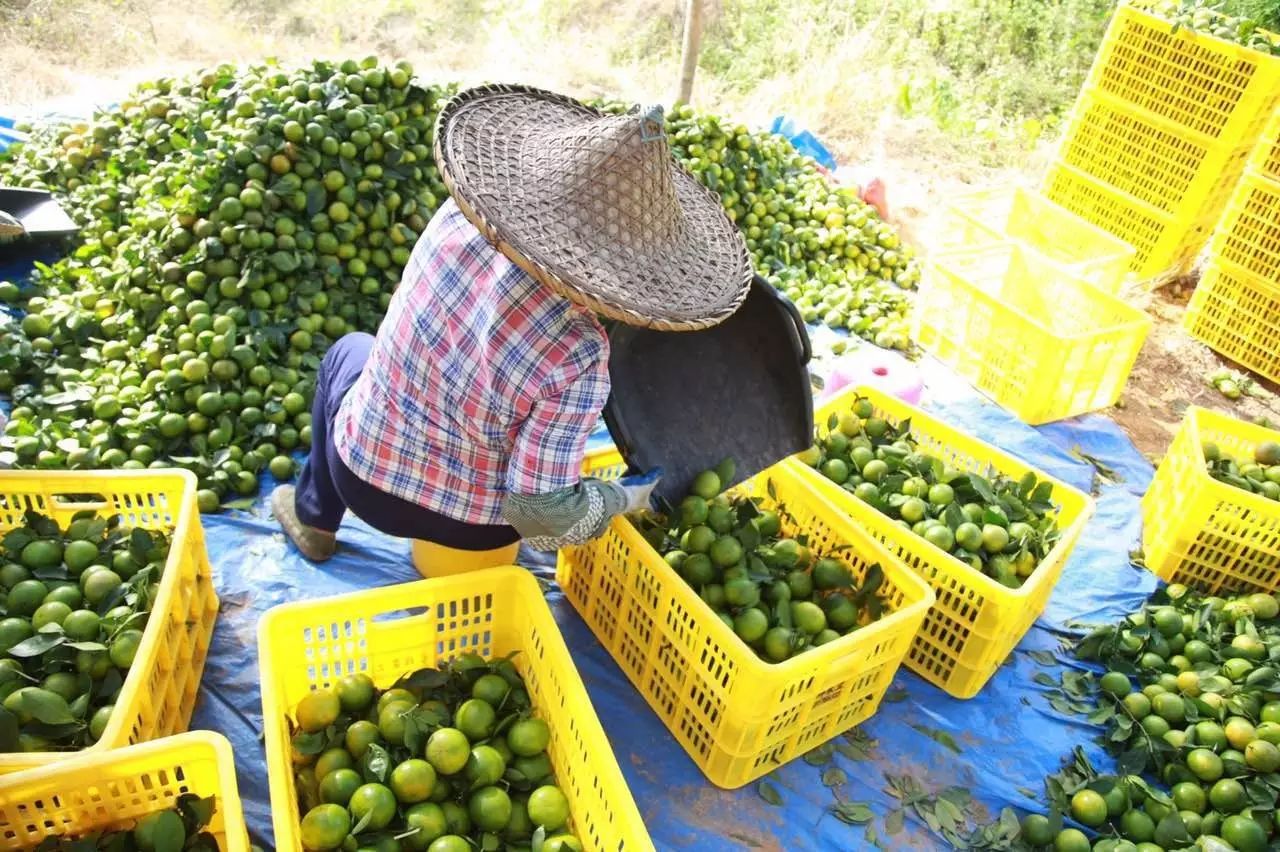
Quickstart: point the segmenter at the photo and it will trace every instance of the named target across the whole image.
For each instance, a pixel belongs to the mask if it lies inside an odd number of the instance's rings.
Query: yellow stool
[[[414,539],[412,543],[412,560],[416,569],[423,577],[428,579],[465,573],[492,567],[514,565],[519,549],[519,542],[489,550],[471,551],[452,548],[434,542]]]

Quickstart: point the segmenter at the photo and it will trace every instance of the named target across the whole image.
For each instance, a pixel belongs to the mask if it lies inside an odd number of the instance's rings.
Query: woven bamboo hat
[[[448,103],[436,120],[435,155],[444,180],[462,212],[500,252],[557,293],[600,314],[631,325],[667,331],[701,330],[718,324],[736,312],[748,294],[752,273],[745,242],[715,196],[675,162],[666,143],[661,108],[635,109],[624,115],[607,115],[567,97],[523,86],[493,85],[465,90]]]

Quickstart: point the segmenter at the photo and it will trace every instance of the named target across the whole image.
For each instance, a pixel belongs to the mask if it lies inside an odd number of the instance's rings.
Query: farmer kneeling
[[[752,273],[744,241],[713,195],[673,161],[663,133],[661,109],[610,117],[559,95],[521,87],[489,86],[464,92],[444,108],[437,123],[435,158],[453,197],[440,207],[415,246],[377,335],[347,334],[328,350],[316,380],[311,454],[294,487],[281,485],[272,496],[274,515],[307,559],[322,561],[335,553],[335,534],[347,509],[381,532],[465,551],[502,551],[495,561],[510,561],[521,537],[538,550],[581,543],[602,533],[612,516],[646,506],[657,472],[612,483],[580,477],[586,442],[609,395],[608,340],[596,314],[638,326],[675,331],[707,328],[729,317],[746,298]]]

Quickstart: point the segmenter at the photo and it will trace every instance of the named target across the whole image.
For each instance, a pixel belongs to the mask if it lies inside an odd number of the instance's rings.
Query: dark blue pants
[[[312,411],[312,440],[310,454],[298,477],[295,506],[298,518],[305,524],[325,531],[337,531],[345,511],[349,510],[374,528],[394,537],[423,539],[449,547],[466,550],[489,550],[514,543],[520,538],[512,527],[505,525],[476,525],[458,521],[383,491],[363,481],[340,458],[333,441],[334,421],[343,399],[360,374],[371,353],[374,337],[365,333],[353,333],[340,338],[324,356],[318,372]]]

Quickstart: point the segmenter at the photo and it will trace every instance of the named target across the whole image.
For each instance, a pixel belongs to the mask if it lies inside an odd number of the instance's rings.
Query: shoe
[[[306,525],[297,518],[295,502],[296,488],[291,485],[281,485],[274,490],[271,497],[272,512],[285,533],[293,542],[304,557],[313,562],[323,562],[332,557],[336,551],[336,534]]]

